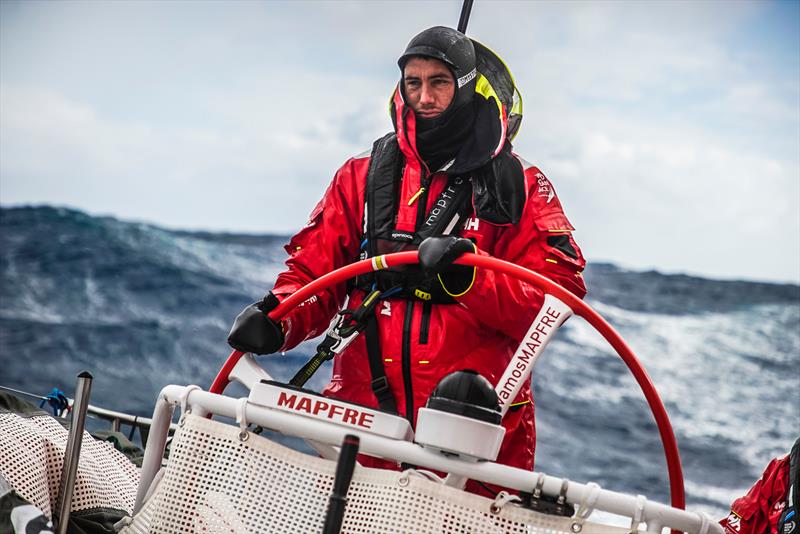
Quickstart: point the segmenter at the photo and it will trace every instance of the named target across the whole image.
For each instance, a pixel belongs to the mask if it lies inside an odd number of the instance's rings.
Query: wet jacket
[[[751,488],[747,494],[737,499],[732,503],[729,515],[720,522],[726,534],[790,534],[796,530],[797,518],[791,518],[786,527],[782,531],[778,531],[778,524],[786,507],[786,502],[790,484],[790,456],[774,459],[768,464],[761,477]]]
[[[416,409],[423,407],[434,386],[448,373],[463,369],[474,369],[496,385],[543,302],[543,291],[507,276],[479,269],[472,288],[453,304],[433,304],[424,301],[389,298],[380,302],[376,309],[380,341],[386,374],[400,413],[415,423]],[[524,175],[524,207],[518,224],[496,225],[474,216],[466,220],[461,236],[475,240],[479,254],[489,255],[521,265],[550,278],[581,298],[586,292],[581,273],[586,263],[571,235],[573,229],[550,182],[537,167],[520,159]],[[324,195],[311,214],[308,223],[285,247],[288,253],[287,270],[278,276],[273,292],[281,300],[319,276],[358,260],[363,232],[366,178],[371,156],[367,153],[349,159],[337,172]],[[404,112],[402,98],[396,90],[393,102],[399,117],[405,117],[397,129],[399,146],[406,160],[398,193],[397,231],[414,232],[418,209],[429,211],[449,180],[443,172],[430,175],[418,156],[414,142],[414,116]],[[297,306],[282,322],[286,337],[282,351],[323,333],[349,293],[349,308],[354,308],[364,297],[363,291],[342,284]],[[334,360],[332,379],[324,391],[325,395],[370,406],[378,406],[373,393],[365,339],[363,333]],[[524,386],[504,421],[507,433],[497,461],[532,470],[535,446],[534,409],[529,385]],[[426,176],[431,179],[427,195],[417,195]]]

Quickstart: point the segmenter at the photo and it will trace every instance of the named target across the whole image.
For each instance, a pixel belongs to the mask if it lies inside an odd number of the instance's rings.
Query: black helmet
[[[504,162],[511,161],[510,168],[512,186],[523,191],[521,195],[513,195],[516,209],[506,210],[502,216],[487,214],[487,209],[481,209],[481,217],[499,224],[516,223],[524,201],[524,177],[521,166],[511,155],[510,143],[519,128],[522,116],[522,101],[508,67],[496,54],[480,43],[451,28],[439,26],[422,31],[412,39],[398,61],[401,72],[401,80],[396,90],[405,101],[406,97],[402,75],[407,62],[414,57],[432,58],[443,62],[453,73],[457,91],[450,106],[438,116],[431,118],[415,117],[416,143],[419,154],[430,169],[444,171],[452,175],[463,174],[482,167],[502,154]],[[397,112],[408,108],[391,105],[390,112],[396,132],[398,123],[406,119]],[[494,202],[490,199],[480,201],[488,206]]]
[[[414,37],[409,43],[405,51],[398,61],[398,65],[401,70],[401,75],[407,61],[413,57],[418,56],[436,59],[445,63],[453,73],[456,81],[457,91],[451,108],[458,108],[465,103],[471,100],[475,90],[476,76],[476,56],[473,42],[463,34],[451,28],[441,26],[437,26],[425,30]]]

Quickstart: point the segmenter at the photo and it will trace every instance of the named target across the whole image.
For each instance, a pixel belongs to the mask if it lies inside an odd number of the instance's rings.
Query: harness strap
[[[395,134],[390,133],[374,142],[367,171],[362,229],[361,259],[404,250],[413,250],[427,237],[441,235],[458,235],[463,228],[464,222],[472,212],[472,182],[468,176],[452,176],[426,212],[427,190],[417,202],[417,222],[413,232],[399,231],[395,228],[399,207],[399,193],[405,161]],[[443,291],[431,290],[432,281],[426,278],[418,268],[404,267],[358,276],[351,286],[369,292],[375,283],[378,289],[401,288],[398,297],[410,300],[429,300],[442,304],[451,304],[455,301]]]
[[[372,312],[379,298],[384,294],[391,293],[372,290],[355,310],[346,309],[341,311],[333,318],[322,342],[317,346],[316,353],[290,380],[289,384],[296,387],[302,387],[315,373],[324,362],[333,359],[335,355],[341,352],[363,331],[366,325],[366,319]]]
[[[289,382],[291,386],[301,387],[308,381],[324,362],[331,359],[344,348],[363,331],[365,336],[369,366],[372,379],[371,386],[381,410],[388,413],[398,414],[396,403],[387,379],[381,353],[375,307],[381,297],[393,294],[393,289],[383,292],[373,288],[355,310],[344,310],[338,313],[339,317],[333,320],[325,338],[317,347],[317,352],[294,376]]]
[[[353,322],[351,313],[340,312],[333,319],[324,339],[317,347],[317,352],[290,380],[289,384],[296,387],[302,387],[311,378],[324,362],[330,360],[347,346],[359,332],[359,325]]]
[[[459,224],[463,222],[471,211],[472,207],[469,201],[472,193],[471,181],[460,176],[456,176],[450,179],[444,190],[440,193],[420,228],[416,228],[415,245],[428,237],[442,235],[459,235],[461,228]]]
[[[373,147],[366,179],[365,209],[365,232],[367,240],[367,249],[369,256],[378,255],[377,247],[377,236],[388,233],[392,230],[393,219],[397,208],[396,203],[399,180],[394,179],[402,174],[403,161],[395,134],[391,133],[375,141]]]
[[[373,312],[366,320],[365,337],[366,344],[371,376],[372,376],[371,387],[376,398],[380,409],[385,412],[394,414],[398,414],[396,401],[389,385],[385,370],[380,347],[377,319]]]
[[[297,387],[303,387],[306,382],[310,379],[324,362],[333,358],[335,353],[329,349],[333,344],[338,341],[331,336],[329,334],[317,348],[317,352],[292,378],[289,382],[290,385]]]

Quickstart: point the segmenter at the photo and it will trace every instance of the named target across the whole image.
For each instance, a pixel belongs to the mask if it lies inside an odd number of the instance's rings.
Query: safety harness
[[[399,189],[404,166],[404,160],[395,133],[390,133],[376,141],[373,146],[366,181],[364,220],[360,259],[414,249],[427,237],[443,235],[458,235],[471,211],[472,186],[468,178],[453,176],[426,214],[424,208],[427,204],[427,184],[422,184],[415,233],[399,231],[394,226],[398,209]],[[291,385],[302,386],[323,363],[342,351],[359,333],[364,332],[372,380],[371,386],[381,410],[397,414],[397,405],[388,382],[381,353],[375,307],[378,301],[390,297],[395,297],[440,304],[452,304],[456,301],[416,266],[374,272],[360,276],[353,282],[353,287],[363,290],[367,295],[355,310],[344,309],[333,320],[325,338],[317,348],[317,353],[290,381]]]
[[[366,182],[365,205],[360,260],[395,252],[415,250],[426,237],[445,235],[458,235],[472,210],[471,200],[472,190],[470,179],[459,176],[451,177],[444,190],[440,193],[429,212],[425,212],[429,181],[424,179],[419,193],[416,226],[414,233],[399,230],[394,227],[398,212],[399,190],[404,164],[404,160],[395,133],[390,133],[376,141],[373,146]],[[353,285],[367,292],[375,288],[383,291],[399,289],[396,296],[448,304],[455,302],[432,279],[425,277],[419,267],[411,266],[374,272],[358,277]]]
[[[377,343],[377,324],[374,313],[375,305],[388,293],[373,289],[355,310],[347,309],[339,312],[332,322],[323,341],[318,345],[316,354],[299,370],[289,382],[291,386],[301,387],[308,381],[324,362],[330,360],[337,354],[343,351],[361,332],[366,330],[366,340],[370,356],[369,360],[371,373],[373,377],[372,388],[381,409],[390,413],[398,413],[395,400],[392,394],[386,378],[382,360],[371,356],[374,352],[380,355],[380,349],[377,345],[373,347],[372,343]]]

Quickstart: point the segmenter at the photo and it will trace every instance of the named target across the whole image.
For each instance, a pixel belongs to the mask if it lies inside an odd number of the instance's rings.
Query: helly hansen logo
[[[472,217],[468,219],[467,219],[465,223],[465,230],[467,230],[478,231],[479,227],[479,219],[476,217]]]

